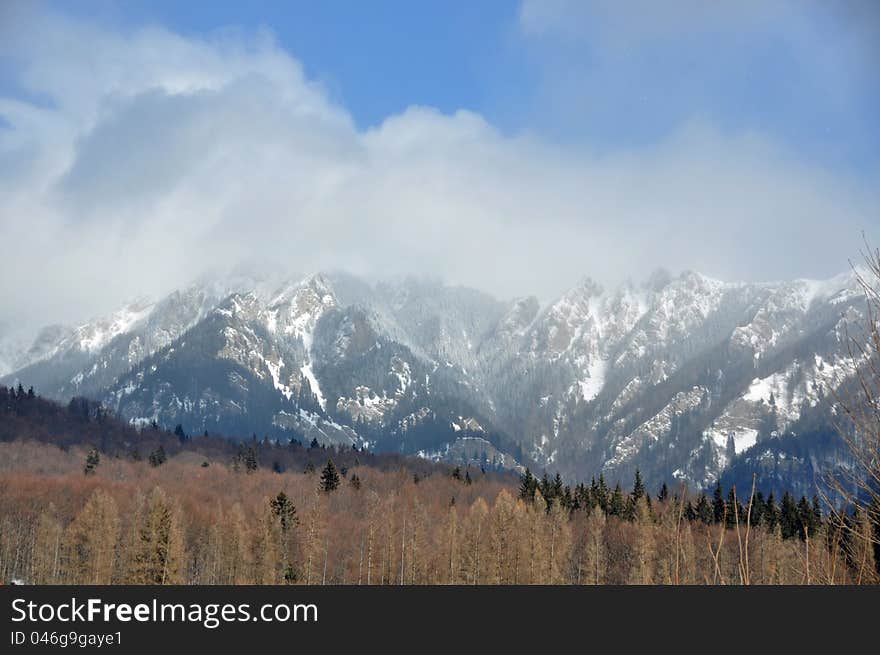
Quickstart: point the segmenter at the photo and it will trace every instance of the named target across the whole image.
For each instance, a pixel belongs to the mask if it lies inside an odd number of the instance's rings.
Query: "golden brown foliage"
[[[680,503],[635,503],[635,521],[583,510],[571,512],[554,501],[549,508],[538,492],[534,503],[521,500],[512,484],[476,473],[470,485],[437,471],[415,483],[409,471],[385,471],[363,466],[355,469],[363,484],[358,488],[343,481],[338,491],[317,493],[317,475],[291,471],[279,474],[262,468],[250,474],[236,473],[230,464],[212,461],[204,467],[202,454],[182,451],[160,467],[126,458],[103,457],[94,475],[82,475],[85,448],[73,447],[65,451],[48,444],[18,441],[0,444],[0,577],[41,583],[328,584],[733,584],[742,582],[748,555],[748,582],[755,584],[802,583],[827,584],[875,582],[873,552],[860,541],[820,532],[807,539],[782,540],[778,532],[742,525],[740,539],[734,529],[683,520]],[[296,507],[296,521],[285,531],[270,503],[283,491]]]

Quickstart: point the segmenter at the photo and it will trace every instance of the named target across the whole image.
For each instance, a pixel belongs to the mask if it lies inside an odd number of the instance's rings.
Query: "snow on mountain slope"
[[[337,303],[328,280],[320,275],[315,275],[284,289],[273,299],[269,306],[269,317],[266,324],[272,332],[277,331],[301,340],[304,352],[300,372],[309,382],[312,391],[316,396],[322,409],[326,409],[327,402],[321,391],[320,385],[312,367],[312,346],[315,327],[323,314],[328,308],[335,307]]]
[[[498,460],[510,463],[513,451],[536,467],[549,467],[580,479],[599,472],[624,478],[640,467],[647,480],[679,478],[697,485],[710,484],[737,456],[789,430],[851,374],[854,365],[845,348],[845,323],[860,319],[863,300],[853,273],[823,281],[807,280],[754,284],[722,282],[691,271],[675,277],[660,271],[644,283],[605,289],[587,278],[544,308],[532,297],[502,303],[482,293],[421,278],[406,278],[373,284],[342,272],[287,278],[244,274],[207,279],[155,302],[141,301],[74,328],[46,328],[19,362],[26,362],[3,380],[34,384],[41,393],[63,399],[79,393],[101,397],[132,421],[191,421],[190,429],[221,427],[244,435],[256,431],[343,443],[368,443],[405,452],[474,454],[462,437],[490,440]]]
[[[79,352],[87,355],[97,353],[115,337],[130,332],[148,317],[154,306],[154,302],[144,298],[135,301],[106,316],[99,317],[75,327],[51,326],[43,329],[25,356],[25,366],[50,359],[56,356],[70,352]]]
[[[746,450],[762,438],[781,433],[799,419],[804,402],[814,405],[836,385],[838,376],[828,372],[848,369],[840,329],[843,313],[850,312],[849,320],[857,320],[862,297],[852,275],[844,275],[825,282],[802,281],[762,284],[728,284],[692,272],[673,278],[659,276],[638,288],[627,285],[609,294],[587,281],[539,314],[504,367],[496,365],[493,373],[516,403],[512,408],[502,393],[493,399],[500,412],[514,417],[506,429],[522,428],[522,443],[543,464],[564,469],[581,477],[602,471],[627,477],[638,467],[652,479],[669,478],[670,471],[698,486],[711,483],[733,456]],[[778,388],[771,422],[769,395],[759,404],[757,380]],[[687,389],[699,389],[700,403]]]
[[[141,299],[123,306],[116,311],[74,327],[50,326],[41,330],[17,369],[3,380],[7,382],[23,379],[28,380],[44,395],[63,400],[77,394],[96,396],[120,375],[153,353],[167,345],[204,318],[211,309],[235,288],[259,285],[258,278],[239,274],[204,278],[186,288],[173,292],[157,302],[147,299]]]
[[[605,470],[613,471],[625,461],[634,457],[645,442],[658,441],[670,436],[674,426],[674,419],[682,414],[693,411],[706,401],[709,392],[705,387],[695,386],[691,390],[677,392],[668,403],[661,410],[628,434],[618,439],[612,444],[614,455],[604,463]]]
[[[80,350],[91,353],[97,352],[116,336],[129,332],[148,317],[154,307],[154,303],[147,299],[141,299],[124,307],[110,316],[81,326],[76,328],[74,339]]]

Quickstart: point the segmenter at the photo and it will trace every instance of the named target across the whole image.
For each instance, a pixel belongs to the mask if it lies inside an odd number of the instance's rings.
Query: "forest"
[[[0,388],[0,580],[20,584],[358,584],[378,585],[575,584],[875,584],[879,581],[876,512],[829,513],[819,498],[766,497],[758,490],[715,487],[710,493],[665,485],[655,491],[646,489],[638,472],[630,485],[598,479],[569,486],[559,476],[501,473],[355,449],[257,439],[234,442],[220,435],[187,435],[180,426],[168,431],[156,425],[138,430],[113,418],[98,404],[78,397],[65,407],[39,397],[32,390]]]

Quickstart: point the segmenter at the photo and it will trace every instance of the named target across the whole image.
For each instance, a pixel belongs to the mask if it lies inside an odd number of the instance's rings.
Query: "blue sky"
[[[506,296],[534,293],[546,301],[587,275],[609,284],[645,278],[656,267],[697,270],[724,279],[826,278],[846,269],[866,236],[880,242],[880,4],[872,0],[774,0],[707,3],[701,0],[537,0],[462,2],[144,2],[9,2],[0,4],[0,230],[0,259],[9,273],[0,288],[0,312],[42,321],[54,311],[62,319],[99,312],[123,298],[164,292],[219,264],[268,260],[301,273],[336,267],[371,276],[427,273]],[[46,291],[37,298],[27,290],[35,283]]]
[[[365,2],[330,0],[323,2],[272,2],[264,0],[249,2],[186,2],[133,0],[125,3],[107,2],[84,3],[91,10],[82,12],[83,3],[78,3],[76,11],[123,25],[158,23],[184,34],[202,34],[225,29],[270,30],[285,49],[302,62],[308,74],[325,84],[330,94],[348,107],[361,127],[372,126],[414,104],[428,105],[449,112],[463,107],[483,111],[495,105],[496,84],[520,87],[530,75],[516,39],[519,7],[516,2],[489,0],[478,2],[408,2],[401,0]],[[56,3],[67,10],[69,3]]]
[[[875,171],[880,159],[880,83],[880,6],[870,0],[836,3],[804,2],[754,5],[707,15],[692,10],[692,2],[666,7],[657,30],[647,29],[658,9],[642,2],[618,3],[618,9],[554,0],[535,3],[551,16],[542,30],[524,30],[523,7],[519,1],[375,2],[171,2],[95,2],[87,13],[125,24],[158,23],[185,34],[202,34],[227,28],[270,29],[285,48],[350,111],[360,127],[372,126],[412,105],[427,105],[448,113],[464,107],[479,112],[503,130],[532,130],[554,139],[608,149],[656,141],[694,117],[710,120],[728,131],[754,130],[771,134],[802,155],[828,165]],[[553,24],[552,11],[558,12],[569,25]],[[90,3],[75,3],[79,13]]]

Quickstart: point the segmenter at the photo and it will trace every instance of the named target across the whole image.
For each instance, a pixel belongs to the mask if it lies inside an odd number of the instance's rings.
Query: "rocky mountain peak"
[[[676,277],[658,270],[642,285],[627,283],[606,289],[587,277],[544,308],[533,296],[502,303],[482,292],[415,277],[375,284],[348,275],[324,273],[272,281],[241,276],[202,281],[155,301],[139,301],[75,328],[47,327],[32,344],[29,361],[3,382],[33,384],[40,393],[64,400],[79,393],[99,398],[132,422],[182,422],[190,432],[220,428],[232,434],[268,433],[277,438],[315,438],[441,458],[470,451],[459,443],[478,432],[502,461],[553,469],[580,479],[599,472],[626,477],[639,467],[648,480],[680,478],[698,486],[709,483],[753,449],[763,448],[819,411],[822,399],[851,374],[857,364],[846,352],[844,322],[861,318],[865,301],[852,273],[823,281],[801,280],[759,284],[727,283],[690,271]]]

